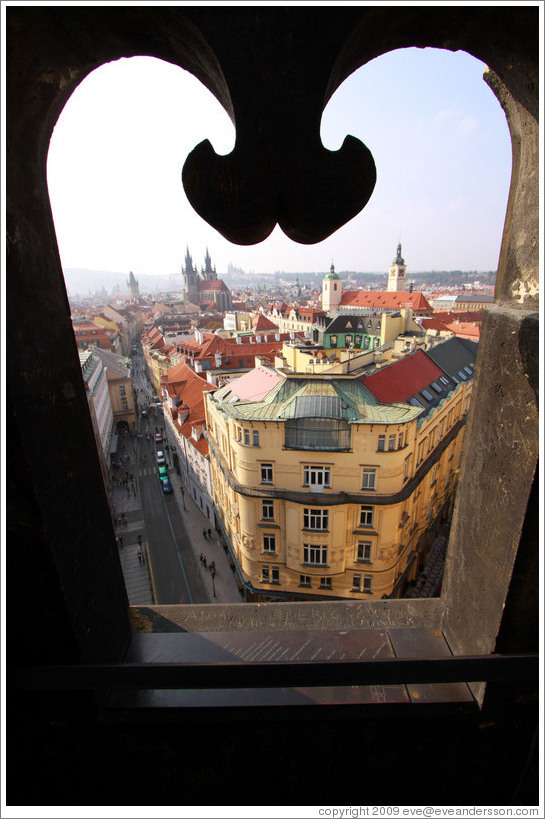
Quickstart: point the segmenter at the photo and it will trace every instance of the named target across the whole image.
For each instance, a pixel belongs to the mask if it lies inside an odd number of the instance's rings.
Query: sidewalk
[[[169,477],[191,545],[201,572],[207,592],[211,603],[244,603],[244,598],[237,586],[234,572],[229,565],[227,554],[221,544],[218,533],[212,528],[209,520],[191,498],[186,488],[183,498],[181,489],[182,481],[182,476],[177,474],[173,467],[168,467]],[[199,560],[201,552],[206,557],[207,567],[215,560],[216,573],[213,585],[210,571]],[[204,537],[201,530],[211,528],[211,536]],[[214,584],[216,596],[212,596]]]
[[[134,439],[123,439],[116,457],[124,464],[116,471],[121,478],[127,472],[136,478],[135,483],[129,482],[129,489],[120,486],[112,485],[110,493],[110,499],[112,507],[112,515],[116,537],[120,539],[118,543],[118,551],[126,589],[130,605],[153,605],[154,601],[147,559],[145,565],[138,557],[139,550],[147,555],[147,542],[139,487],[138,464]],[[125,454],[129,454],[129,461],[124,460]],[[122,515],[125,515],[126,523],[122,523]]]

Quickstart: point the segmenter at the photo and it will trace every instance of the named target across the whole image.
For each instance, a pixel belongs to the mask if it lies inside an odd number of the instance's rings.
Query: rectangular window
[[[443,392],[442,387],[436,382],[438,381],[432,381],[430,385],[437,394],[439,394]]]
[[[361,345],[362,337],[360,334],[356,334],[355,337],[355,345],[357,348],[361,348]]]
[[[361,506],[360,515],[360,526],[372,526],[374,518],[374,506]]]
[[[448,379],[444,376],[440,376],[439,381],[440,379],[441,383],[448,387],[449,383]]]
[[[259,431],[255,430],[253,430],[253,446],[255,447],[259,447]]]
[[[433,498],[428,499],[427,507],[427,511],[426,513],[428,517],[431,517],[433,510]]]
[[[410,456],[406,457],[408,458],[405,458],[404,465],[404,480],[406,480],[409,476],[409,470]]]
[[[321,578],[320,579],[320,588],[323,589],[327,589],[331,590],[332,588],[332,581],[330,577],[323,577]]]
[[[271,570],[271,582],[274,583],[278,583],[280,582],[279,575],[279,568],[277,567],[272,567]]]
[[[323,531],[328,529],[328,510],[304,508],[303,527],[310,530],[321,530]]]
[[[352,590],[357,592],[361,591],[361,575],[357,574],[353,575],[353,583]]]
[[[434,486],[433,485],[436,481],[437,468],[437,464],[435,464],[432,469],[431,473],[430,474],[430,486]]]
[[[433,396],[431,392],[426,389],[422,389],[421,393],[424,397],[426,400],[431,401],[433,400]]]
[[[385,451],[385,444],[386,436],[384,435],[379,435],[378,438],[378,451]]]
[[[415,397],[413,397],[409,399],[409,403],[414,406],[422,408],[423,406],[423,404]]]
[[[269,553],[276,553],[276,542],[275,535],[264,535],[263,540],[263,551]]]
[[[364,339],[363,347],[365,350],[369,349],[370,339],[370,337],[369,336],[365,336]]]
[[[317,544],[304,544],[303,551],[303,563],[310,565],[319,565],[323,566],[327,565],[327,545],[323,544],[315,545]]]
[[[363,489],[375,490],[376,474],[376,469],[372,468],[363,468],[362,490]]]
[[[270,582],[270,571],[268,566],[262,566],[261,573],[261,581],[264,582]]]
[[[376,349],[378,348],[380,343],[380,339],[376,337],[373,340],[373,348]]]
[[[126,395],[126,389],[124,385],[120,385],[119,389],[121,397]]]
[[[440,441],[441,440],[443,436],[443,432],[444,420],[441,420],[438,427],[438,441]]]
[[[372,545],[371,541],[364,541],[358,543],[357,550],[357,562],[371,563]]]
[[[264,500],[262,502],[262,519],[267,520],[274,520],[274,501]]]
[[[239,359],[238,362],[238,366],[242,368],[244,365],[244,361],[243,359]]]
[[[372,583],[373,577],[370,575],[365,575],[363,579],[363,591],[369,593],[373,592],[372,591]]]
[[[395,450],[395,434],[391,435],[389,435],[388,442],[388,451],[392,451]]]
[[[128,402],[126,398],[123,398],[122,401],[122,407],[123,411],[128,411],[129,409]]]
[[[303,485],[312,487],[317,486],[330,487],[330,475],[331,471],[330,467],[308,465],[304,465],[304,478]]]
[[[273,468],[272,464],[261,464],[261,483],[273,484]]]
[[[425,439],[419,444],[418,451],[418,457],[417,464],[421,463],[424,457],[424,452],[427,441],[427,439]]]
[[[311,585],[311,577],[309,576],[304,575],[300,575],[300,581],[299,586],[310,587]]]
[[[246,445],[250,445],[250,434],[249,430],[245,429],[244,430],[244,444]]]
[[[330,335],[330,347],[332,348],[336,348],[337,346],[337,337],[336,335],[332,335],[331,337]]]
[[[453,458],[454,454],[455,441],[454,443],[453,441],[449,448],[449,451],[448,460],[450,460]]]
[[[348,346],[352,343],[353,337],[351,334],[347,334],[346,336],[345,334],[345,346]]]
[[[403,446],[403,433],[399,433],[398,436],[398,449],[401,449]]]

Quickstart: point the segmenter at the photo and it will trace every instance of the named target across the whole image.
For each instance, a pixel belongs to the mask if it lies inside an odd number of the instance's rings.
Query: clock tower
[[[397,254],[389,269],[389,274],[387,290],[389,292],[397,292],[406,290],[406,285],[405,276],[406,268],[404,260],[401,255],[401,243],[399,243],[397,247]]]
[[[336,309],[340,303],[342,295],[342,281],[340,277],[335,271],[334,266],[332,262],[330,271],[325,277],[322,284],[322,310],[326,313]]]

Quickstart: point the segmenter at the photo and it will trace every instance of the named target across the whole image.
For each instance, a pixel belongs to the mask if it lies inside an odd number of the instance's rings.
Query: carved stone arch
[[[372,60],[393,50],[411,47],[432,47],[453,51],[462,50],[487,64],[484,79],[504,109],[511,138],[513,164],[505,225],[499,257],[495,296],[497,300],[512,301],[538,308],[539,233],[538,100],[538,39],[532,34],[538,25],[538,8],[526,8],[521,16],[512,16],[508,7],[481,7],[472,9],[470,15],[464,6],[435,8],[432,15],[427,7],[407,7],[399,17],[384,7],[365,11],[353,27],[339,52],[328,83],[325,104],[349,75]],[[511,30],[512,36],[498,36],[498,32]]]

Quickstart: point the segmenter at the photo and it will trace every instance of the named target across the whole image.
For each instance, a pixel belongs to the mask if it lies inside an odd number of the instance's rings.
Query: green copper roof
[[[264,399],[258,402],[239,400],[233,400],[229,385],[213,392],[212,399],[230,417],[242,420],[281,421],[302,417],[333,418],[350,422],[389,424],[413,421],[423,410],[407,404],[383,405],[371,394],[369,390],[356,380],[321,377],[313,379],[307,378],[286,378],[272,389]]]

